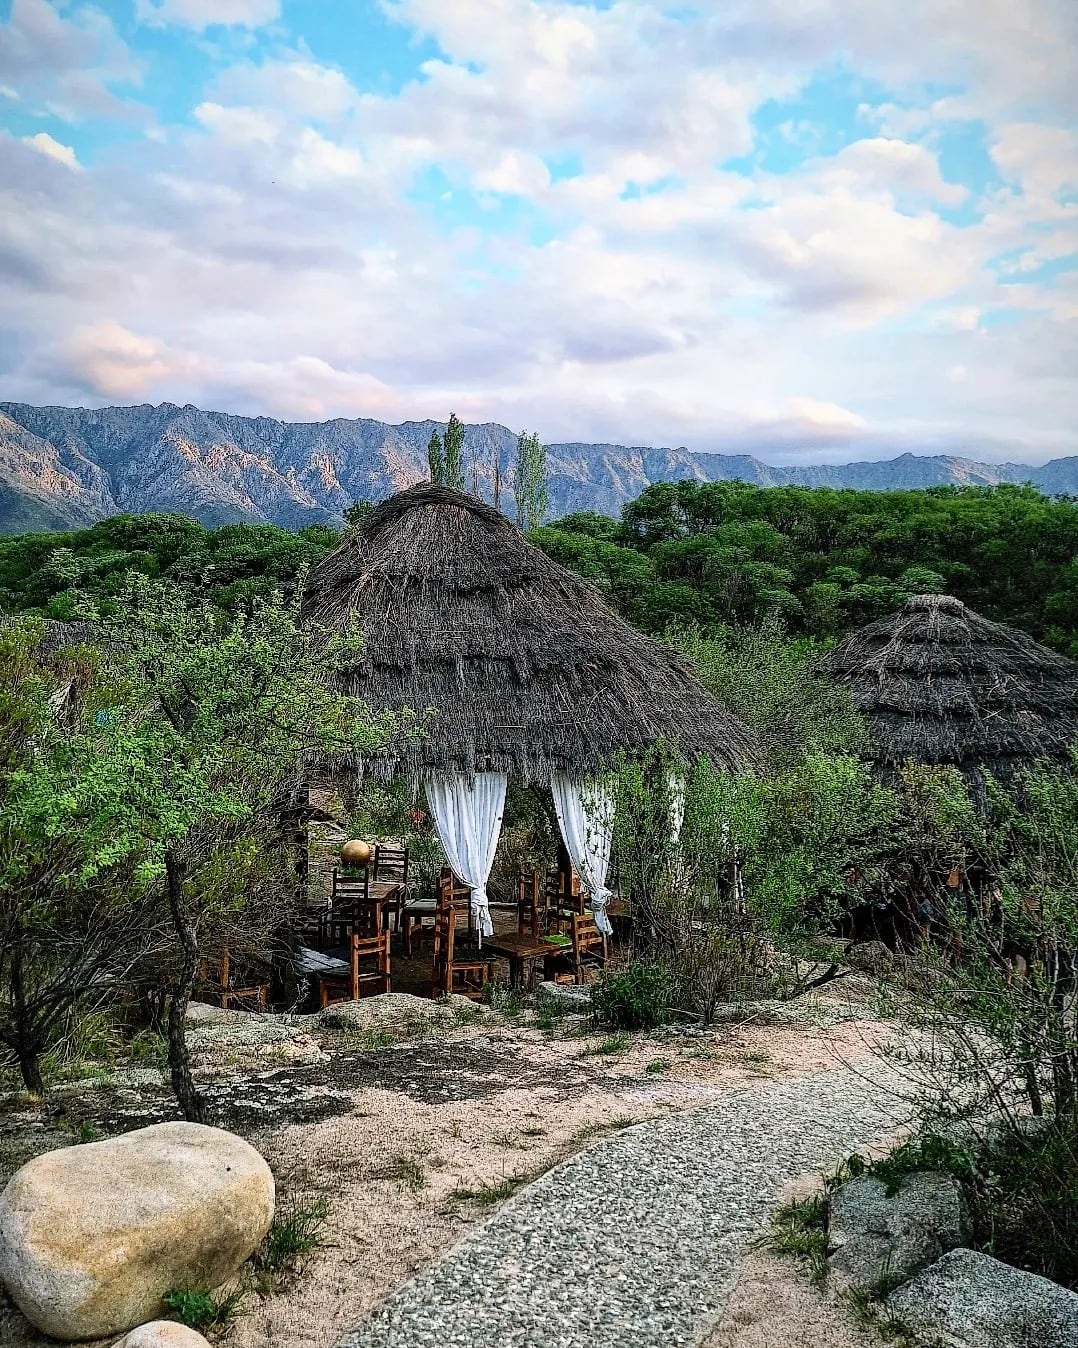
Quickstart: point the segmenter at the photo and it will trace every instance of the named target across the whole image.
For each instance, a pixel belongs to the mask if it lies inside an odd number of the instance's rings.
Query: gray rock
[[[967,1249],[954,1249],[887,1296],[887,1306],[911,1331],[930,1342],[939,1342],[949,1348],[1063,1348],[1078,1346],[1078,1295],[1038,1275],[1019,1270],[986,1255]]]
[[[933,1171],[910,1175],[896,1194],[888,1195],[885,1183],[869,1175],[854,1179],[837,1190],[830,1201],[829,1240],[836,1249],[829,1262],[831,1283],[837,1291],[856,1286],[871,1286],[888,1277],[906,1278],[939,1258],[941,1254],[961,1244],[964,1237],[964,1215],[960,1189],[950,1177]]]
[[[590,1011],[592,1004],[591,990],[587,987],[575,984],[558,984],[551,982],[540,982],[536,989],[536,1005],[549,1007],[564,1014],[582,1014]]]

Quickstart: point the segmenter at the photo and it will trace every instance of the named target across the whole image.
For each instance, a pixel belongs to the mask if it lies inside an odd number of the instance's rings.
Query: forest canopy
[[[644,630],[661,634],[674,622],[708,633],[779,619],[791,634],[829,640],[896,609],[912,592],[951,592],[987,617],[1016,625],[1055,648],[1078,656],[1078,499],[1046,497],[1033,488],[1010,485],[881,492],[795,487],[761,488],[738,482],[655,484],[623,509],[621,521],[597,514],[574,514],[531,532],[531,538],[552,557],[594,581],[625,616]],[[289,590],[298,575],[337,544],[338,532],[321,526],[295,532],[269,524],[234,524],[212,530],[181,515],[118,515],[81,530],[60,534],[30,534],[0,539],[0,611],[27,611],[65,619],[90,609],[108,609],[132,571],[197,590],[228,611],[279,589]]]

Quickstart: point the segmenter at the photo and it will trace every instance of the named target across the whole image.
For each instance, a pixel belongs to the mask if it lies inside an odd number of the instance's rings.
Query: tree
[[[444,485],[446,481],[446,463],[442,439],[437,429],[432,432],[428,445],[428,460],[431,484]]]
[[[290,829],[284,824],[308,755],[336,756],[361,752],[379,739],[385,725],[375,723],[359,700],[333,691],[333,677],[341,661],[356,658],[355,643],[346,638],[331,639],[299,621],[298,600],[277,598],[257,602],[250,614],[227,617],[207,604],[189,603],[171,587],[136,581],[105,630],[107,648],[120,659],[139,700],[138,723],[152,753],[143,786],[142,827],[162,879],[177,951],[177,965],[168,1020],[169,1061],[173,1088],[186,1118],[198,1121],[204,1110],[192,1079],[186,1045],[185,1018],[206,937],[221,940],[245,918],[263,931],[299,900],[289,864]]]
[[[462,491],[466,488],[463,461],[464,427],[454,411],[450,416],[444,439],[445,472],[444,483],[454,490]]]
[[[76,642],[53,650],[40,621],[23,618],[0,626],[0,1041],[16,1056],[25,1085],[36,1094],[44,1091],[40,1057],[76,1015],[106,1003],[140,963],[161,950],[164,934],[159,891],[141,823],[154,775],[152,747],[122,708],[127,690],[103,668],[98,654]]]
[[[516,497],[518,525],[526,532],[539,527],[543,524],[549,505],[546,449],[541,443],[537,433],[524,431],[518,436],[516,472],[514,488]]]

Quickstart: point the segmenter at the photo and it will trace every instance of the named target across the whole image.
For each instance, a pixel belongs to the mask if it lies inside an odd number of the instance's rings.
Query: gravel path
[[[891,1133],[906,1120],[907,1110],[886,1086],[886,1070],[875,1061],[859,1071],[831,1070],[732,1092],[721,1104],[638,1125],[596,1144],[551,1171],[508,1201],[489,1221],[471,1231],[444,1258],[398,1291],[342,1343],[342,1348],[594,1348],[678,1348],[698,1342],[721,1309],[747,1246],[766,1225],[779,1192],[791,1179],[832,1166],[845,1155]]]

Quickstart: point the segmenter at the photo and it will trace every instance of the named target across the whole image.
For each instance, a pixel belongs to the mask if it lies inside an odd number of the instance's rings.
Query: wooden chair
[[[545,908],[548,914],[548,930],[571,935],[571,920],[574,915],[584,915],[587,911],[587,896],[575,871],[549,870],[546,875],[544,897]]]
[[[605,967],[608,952],[606,936],[600,932],[592,916],[574,913],[571,917],[570,935],[572,943],[570,948],[547,957],[544,961],[544,980],[559,983],[570,983],[585,984],[589,970],[601,971]]]
[[[373,864],[373,878],[377,881],[392,881],[406,886],[409,878],[409,854],[406,846],[388,843],[379,843],[375,845]]]
[[[357,902],[362,903],[369,901],[370,870],[366,867],[358,873],[344,873],[336,867],[332,870],[331,907],[347,906]]]
[[[439,894],[435,916],[432,985],[432,998],[457,993],[478,1001],[483,997],[485,985],[493,979],[494,958],[482,958],[457,959],[455,946],[458,909],[454,900],[466,896],[470,899],[471,889],[458,883],[450,870],[443,869],[439,881]]]
[[[541,932],[546,930],[546,921],[547,911],[544,894],[541,889],[539,871],[533,871],[529,874],[521,873],[518,878],[517,919],[517,929],[519,935],[530,935],[538,939]]]
[[[330,936],[346,936],[348,975],[318,974],[319,1004],[323,1008],[336,1001],[357,1000],[365,994],[388,993],[391,989],[390,934],[383,924],[380,905],[373,903],[355,905],[351,912],[335,914],[326,925]]]
[[[407,890],[409,875],[409,856],[407,847],[401,844],[379,843],[375,845],[371,878],[377,883],[391,885],[396,887],[391,897],[384,898],[384,915],[388,926],[391,918],[395,930],[400,930],[402,911],[407,900]]]
[[[425,918],[433,923],[439,907],[444,904],[452,904],[459,912],[467,912],[470,920],[470,902],[471,890],[458,882],[450,869],[446,867],[440,872],[435,897],[408,901],[401,907],[400,928],[402,933],[404,955],[410,956],[417,941],[422,939]]]
[[[235,1005],[264,1012],[268,1002],[271,983],[267,972],[249,962],[233,961],[228,945],[223,945],[218,961],[203,961],[200,966],[199,979],[196,989],[196,999],[228,1009]]]

